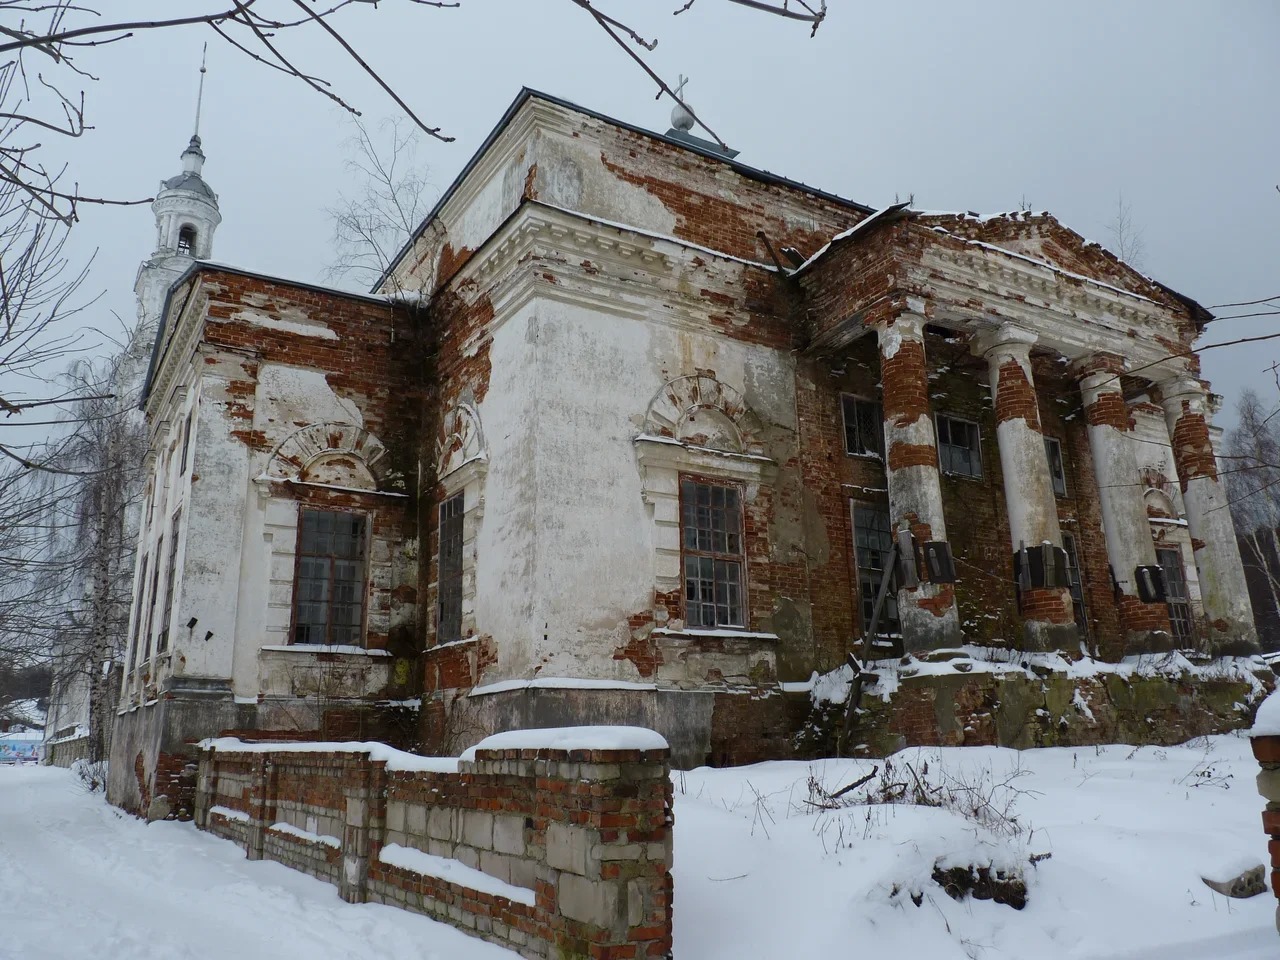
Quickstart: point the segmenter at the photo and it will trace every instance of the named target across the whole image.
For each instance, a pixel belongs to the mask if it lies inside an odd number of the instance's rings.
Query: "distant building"
[[[156,202],[161,247],[139,276],[140,301],[160,322],[145,400],[154,472],[140,544],[133,624],[111,767],[113,800],[135,808],[181,788],[191,741],[224,731],[417,739],[428,747],[514,726],[633,722],[663,731],[681,763],[733,762],[783,754],[808,702],[786,691],[844,663],[876,618],[885,646],[921,654],[966,643],[1094,654],[1105,660],[1176,647],[1214,655],[1257,650],[1242,569],[1215,464],[1211,395],[1190,347],[1211,315],[1195,302],[1139,274],[1046,214],[932,214],[900,204],[877,210],[747,166],[680,129],[659,135],[532,91],[522,92],[370,296],[353,295],[207,262],[218,209],[195,160]]]

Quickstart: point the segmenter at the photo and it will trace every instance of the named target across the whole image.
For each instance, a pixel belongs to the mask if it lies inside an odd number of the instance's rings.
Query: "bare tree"
[[[1130,205],[1126,203],[1122,193],[1118,194],[1115,216],[1107,227],[1112,239],[1113,252],[1124,262],[1140,272],[1144,267],[1145,255],[1145,243],[1142,229],[1134,222]]]
[[[148,202],[150,198],[113,200],[84,193],[77,182],[67,180],[65,168],[45,159],[45,138],[79,139],[92,129],[87,113],[85,84],[97,78],[78,66],[76,59],[85,48],[122,47],[142,34],[181,27],[202,26],[252,61],[302,83],[357,117],[360,112],[311,63],[303,62],[287,51],[287,41],[294,33],[319,30],[333,44],[339,57],[355,64],[386,94],[420,131],[444,141],[453,138],[430,124],[381,76],[373,63],[354,48],[341,28],[344,16],[373,15],[379,8],[378,0],[331,0],[319,5],[302,0],[197,0],[184,4],[181,16],[119,21],[75,0],[0,0],[0,58],[9,58],[0,64],[0,181],[20,187],[39,207],[43,215],[71,224],[83,204]],[[645,57],[658,44],[600,8],[596,0],[571,0],[640,66],[663,94],[688,108],[679,95],[647,63]],[[814,32],[826,17],[825,0],[814,6],[802,0],[721,0],[764,13],[809,24]],[[463,0],[402,0],[402,4],[423,8],[458,8]],[[674,12],[683,13],[694,4],[689,0]],[[719,142],[720,138],[703,123],[703,128]]]
[[[326,272],[330,278],[350,278],[368,289],[384,276],[396,254],[422,222],[427,212],[430,185],[417,158],[418,132],[402,120],[387,119],[379,127],[380,138],[376,138],[361,120],[353,120],[354,132],[347,142],[349,156],[346,162],[347,171],[356,187],[353,193],[343,193],[327,212],[333,223],[336,258]]]
[[[1224,449],[1224,458],[1230,465],[1224,475],[1233,520],[1244,563],[1253,585],[1255,614],[1261,633],[1280,634],[1280,478],[1280,407],[1266,405],[1254,390],[1245,390],[1238,403],[1238,426],[1229,433]]]

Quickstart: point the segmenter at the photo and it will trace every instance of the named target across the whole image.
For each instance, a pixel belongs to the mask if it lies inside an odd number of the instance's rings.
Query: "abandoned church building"
[[[521,93],[370,294],[355,295],[211,261],[219,213],[196,140],[155,202],[158,250],[139,272],[139,302],[159,323],[145,394],[150,469],[120,710],[112,743],[111,798],[137,810],[174,787],[202,736],[386,739],[431,753],[515,727],[628,722],[661,731],[678,766],[793,755],[796,734],[811,721],[814,685],[855,655],[969,662],[972,673],[901,675],[891,706],[876,706],[885,743],[1039,743],[1184,736],[1191,720],[1232,727],[1239,682],[1140,689],[1119,673],[1053,686],[1052,664],[1123,664],[1134,655],[1179,650],[1188,664],[1257,651],[1247,592],[1215,455],[1214,405],[1191,346],[1212,316],[1193,300],[1141,274],[1045,213],[929,213],[900,202],[879,210],[753,168],[680,128],[657,134],[527,89]],[[1007,649],[1051,665],[1015,698],[973,651]],[[1090,700],[1105,732],[1064,716],[1074,691]]]

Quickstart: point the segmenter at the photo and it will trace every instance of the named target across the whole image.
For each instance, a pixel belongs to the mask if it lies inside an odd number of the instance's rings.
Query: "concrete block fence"
[[[1280,900],[1280,735],[1255,735],[1251,742],[1254,755],[1262,767],[1257,779],[1258,790],[1266,802],[1262,818],[1263,829],[1269,836],[1269,847],[1271,870],[1270,879],[1273,892]],[[1280,931],[1280,906],[1278,904],[1276,917],[1278,933]]]
[[[422,913],[538,960],[661,958],[672,954],[672,790],[668,749],[574,749],[572,737],[560,736],[553,747],[477,748],[460,760],[416,757],[379,744],[250,744],[223,738],[201,746],[195,813],[197,826],[242,845],[250,859],[271,859],[334,883],[347,902],[378,902]]]

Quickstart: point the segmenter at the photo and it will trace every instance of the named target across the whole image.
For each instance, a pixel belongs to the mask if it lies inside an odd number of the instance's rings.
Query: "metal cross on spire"
[[[207,51],[207,42],[205,42],[202,52],[202,61],[199,73],[200,75],[193,138],[198,140],[203,90],[204,77],[207,71],[206,67]]]

